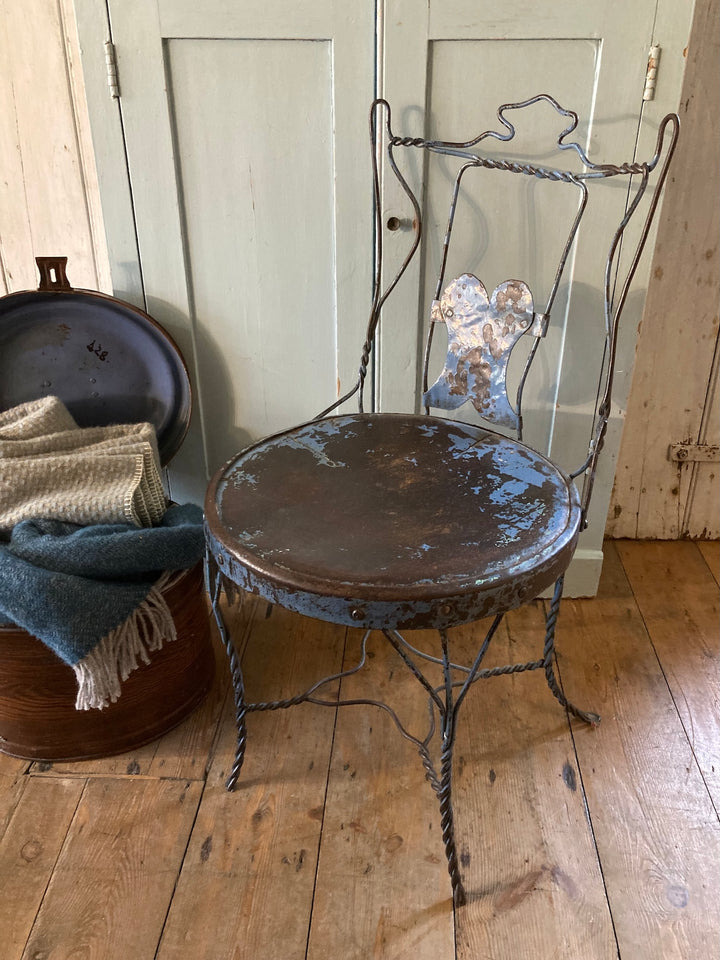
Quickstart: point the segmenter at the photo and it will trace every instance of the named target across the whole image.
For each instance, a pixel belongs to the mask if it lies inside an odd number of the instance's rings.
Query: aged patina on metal
[[[366,414],[324,418],[270,438],[250,448],[213,482],[208,517],[208,541],[225,575],[238,586],[302,614],[337,623],[380,629],[446,628],[510,609],[552,585],[569,564],[579,533],[580,505],[575,485],[542,455],[481,427],[418,415]],[[221,539],[214,534],[221,524]]]
[[[457,409],[469,399],[481,417],[502,426],[519,429],[519,417],[507,398],[506,376],[510,352],[522,335],[532,328],[534,317],[532,293],[524,282],[506,280],[488,297],[484,286],[474,275],[464,274],[448,285],[439,302],[434,300],[431,318],[433,323],[444,322],[448,332],[448,353],[444,368],[437,380],[422,397],[424,407],[450,410]]]
[[[206,493],[208,591],[231,664],[239,742],[227,789],[235,787],[246,751],[246,712],[286,708],[306,701],[327,706],[367,702],[388,712],[404,737],[415,745],[440,804],[442,832],[456,906],[466,901],[455,844],[452,805],[452,759],[458,711],[471,685],[481,679],[528,670],[543,669],[551,692],[571,714],[594,725],[600,717],[573,706],[560,690],[554,671],[554,637],[564,578],[587,514],[598,457],[608,424],[619,318],[652,220],[678,135],[679,118],[669,114],[660,125],[655,154],[648,163],[594,164],[569,136],[577,125],[578,118],[545,93],[522,103],[504,105],[497,111],[502,131],[487,131],[466,144],[397,137],[392,131],[390,106],[383,100],[374,101],[370,117],[377,237],[376,283],[356,386],[310,422],[258,442],[217,471]],[[604,283],[606,349],[595,421],[585,462],[572,475],[522,443],[522,392],[540,341],[547,331],[554,299],[588,200],[588,181],[622,176],[630,181],[627,208],[609,246]],[[478,277],[466,273],[446,284],[445,271],[461,181],[468,170],[480,167],[566,183],[578,190],[578,208],[565,242],[543,312],[535,312],[532,294],[525,283],[511,278],[489,295]],[[408,147],[464,160],[455,180],[425,352],[422,399],[426,415],[364,413],[364,387],[381,309],[420,245],[421,207],[396,164],[395,150]],[[238,587],[313,618],[365,628],[360,661],[351,669],[323,679],[293,698],[258,703],[247,701],[240,664],[219,605],[223,588],[230,598]],[[365,647],[370,631],[379,629],[428,694],[430,724],[424,739],[409,733],[389,704],[372,700],[324,699],[320,688],[357,672],[365,664]],[[543,100],[570,121],[556,143],[560,150],[574,150],[586,168],[578,174],[470,152],[485,138],[510,142],[516,131],[505,114]],[[413,206],[415,234],[410,250],[394,279],[382,290],[382,222],[377,152],[379,111],[384,111],[388,163]],[[541,658],[485,670],[480,665],[504,614],[555,583]],[[621,239],[655,169],[658,179],[629,269],[619,284],[616,260]],[[457,664],[451,658],[448,628],[486,617],[494,617],[472,664]],[[486,428],[430,416],[430,406],[454,410],[468,400],[491,424],[516,429],[517,441]],[[506,370],[511,349],[525,333],[534,338],[513,406],[507,395]],[[428,387],[428,366],[434,329],[439,322],[448,328],[448,355],[441,375]],[[439,631],[439,657],[419,651],[398,631],[431,627]],[[435,687],[421,668],[422,661],[442,666],[443,683]],[[357,393],[359,413],[332,416],[334,410]],[[436,734],[440,737],[440,766],[437,770],[429,748]],[[572,481],[584,474],[582,494]]]

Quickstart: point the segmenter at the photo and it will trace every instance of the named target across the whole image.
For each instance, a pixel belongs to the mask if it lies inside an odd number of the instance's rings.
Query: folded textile
[[[99,524],[85,527],[52,519],[22,521],[14,527],[9,543],[0,543],[0,622],[9,621],[39,638],[75,671],[78,682],[77,709],[102,708],[120,696],[120,684],[141,661],[148,662],[148,654],[176,636],[173,618],[161,591],[172,583],[173,572],[193,567],[203,556],[204,544],[201,507],[191,504],[169,506],[158,526],[147,529],[125,524]]]
[[[79,428],[59,398],[50,396],[26,403],[0,413],[0,532],[7,532],[22,520],[43,517],[80,524],[125,522],[147,527],[157,523],[165,512],[166,502],[162,481],[155,429],[148,423]]]
[[[30,401],[0,412],[0,440],[32,438],[76,428],[78,426],[59,397],[48,396],[34,401]]]

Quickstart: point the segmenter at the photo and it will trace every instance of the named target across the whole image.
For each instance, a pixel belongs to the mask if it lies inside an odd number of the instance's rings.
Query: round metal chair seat
[[[524,445],[480,427],[434,417],[397,414],[355,414],[312,422],[263,440],[243,451],[219,470],[209,485],[205,507],[208,550],[225,576],[239,586],[300,613],[336,623],[374,628],[440,628],[470,621],[520,605],[551,585],[568,566],[576,545],[580,522],[580,502],[574,483],[549,460]]]

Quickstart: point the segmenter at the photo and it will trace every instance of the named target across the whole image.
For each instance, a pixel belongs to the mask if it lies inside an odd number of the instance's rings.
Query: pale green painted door
[[[142,276],[148,311],[172,332],[191,367],[195,391],[195,426],[169,472],[174,497],[201,499],[210,472],[252,440],[318,414],[352,377],[368,303],[372,269],[371,208],[359,186],[367,181],[366,114],[374,86],[374,4],[369,0],[348,5],[339,0],[314,0],[313,4],[209,2],[110,0],[110,18],[121,80],[121,107]]]
[[[659,118],[677,108],[684,42],[690,28],[691,2],[661,12],[657,0],[601,4],[475,0],[389,0],[384,21],[382,91],[393,107],[393,132],[403,135],[464,142],[486,129],[499,129],[496,108],[547,92],[582,120],[575,135],[592,160],[618,163],[651,157]],[[584,462],[590,437],[604,338],[602,299],[604,257],[626,204],[626,185],[608,183],[598,207],[590,206],[553,307],[550,330],[542,344],[524,398],[525,440],[572,470]],[[448,280],[466,271],[478,275],[489,292],[506,279],[526,280],[536,299],[535,310],[543,311],[565,237],[578,207],[578,190],[547,181],[478,169],[464,177],[446,276]],[[440,245],[446,226],[453,179],[461,161],[415,157],[405,169],[412,186],[422,188],[425,239],[418,261],[403,280],[381,325],[378,390],[381,409],[407,409],[418,395],[418,366],[438,274]],[[616,404],[591,511],[591,527],[584,535],[568,583],[571,593],[595,593],[602,560],[602,543],[623,414],[650,258],[646,256],[623,317],[624,335],[614,397]],[[556,149],[557,139],[568,123],[546,103],[507,115],[517,126],[517,149],[510,155],[540,165],[582,170],[578,157]],[[405,228],[384,231],[388,278],[392,276],[411,235],[411,208],[393,177],[383,183],[388,213]],[[663,86],[654,102],[642,103],[648,53],[652,42],[663,43]],[[509,380],[516,384],[530,343],[522,342],[512,356]],[[441,370],[446,338],[443,329],[435,341],[433,370]],[[508,156],[508,145],[486,140],[479,149],[493,156]],[[469,404],[451,416],[478,422],[478,416]],[[568,284],[575,285],[569,301]]]

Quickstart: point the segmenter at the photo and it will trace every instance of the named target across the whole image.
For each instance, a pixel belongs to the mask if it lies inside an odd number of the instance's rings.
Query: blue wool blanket
[[[83,527],[55,520],[27,520],[15,525],[9,542],[0,542],[0,623],[6,620],[34,634],[75,670],[78,681],[77,708],[103,707],[120,696],[120,683],[141,661],[148,662],[148,653],[174,637],[174,623],[162,593],[171,583],[175,573],[193,566],[202,558],[204,547],[201,508],[193,504],[170,506],[157,527],[141,528],[125,524],[101,524]]]

